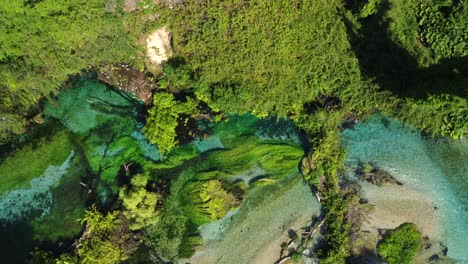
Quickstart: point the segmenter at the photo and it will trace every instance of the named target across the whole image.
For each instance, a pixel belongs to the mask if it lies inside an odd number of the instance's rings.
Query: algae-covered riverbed
[[[219,219],[242,205],[235,217],[250,219],[244,208],[251,208],[253,204],[274,203],[273,208],[263,209],[267,215],[253,217],[268,226],[276,228],[281,223],[286,226],[292,221],[298,221],[293,215],[300,214],[306,225],[307,219],[302,214],[318,216],[318,204],[309,187],[301,181],[298,165],[304,153],[298,131],[292,123],[272,118],[261,120],[249,115],[241,116],[232,115],[228,120],[218,123],[212,123],[201,120],[199,124],[204,130],[204,136],[195,138],[193,142],[182,145],[163,158],[156,146],[149,143],[140,131],[143,125],[139,119],[143,104],[129,94],[106,86],[93,80],[84,79],[76,82],[74,86],[66,89],[55,98],[46,102],[44,109],[46,122],[31,136],[13,146],[5,146],[6,151],[2,153],[0,195],[0,217],[2,232],[2,257],[18,262],[24,261],[30,251],[39,246],[58,252],[67,249],[83,229],[79,221],[84,215],[85,208],[95,203],[105,211],[118,205],[116,201],[119,188],[129,182],[125,175],[127,169],[137,172],[149,171],[154,182],[171,182],[166,189],[159,187],[162,192],[168,193],[167,202],[174,201],[179,204],[184,218],[191,231],[183,236],[199,236],[196,227]],[[282,220],[281,206],[290,206],[291,215],[286,214]],[[270,225],[268,219],[276,216],[279,222]],[[191,245],[184,245],[190,253]],[[250,233],[262,232],[260,228]]]
[[[194,120],[197,134],[167,154],[159,152],[157,146],[148,142],[142,132],[144,108],[142,102],[125,92],[110,87],[91,79],[81,79],[44,104],[45,123],[13,144],[3,146],[0,167],[0,189],[1,257],[13,263],[23,263],[37,247],[58,254],[71,249],[84,230],[81,221],[89,207],[95,204],[103,213],[122,208],[122,188],[131,184],[129,175],[145,173],[149,175],[146,191],[158,192],[158,202],[152,206],[159,209],[155,223],[142,232],[151,242],[140,240],[135,243],[159,249],[161,257],[167,260],[195,263],[274,263],[281,260],[290,261],[299,248],[303,261],[316,260],[315,252],[320,248],[326,230],[318,224],[327,216],[318,200],[319,195],[305,180],[299,169],[308,146],[303,134],[290,121],[274,118],[259,119],[251,115],[231,115],[219,122],[202,119]],[[375,207],[361,229],[378,238],[377,229],[392,229],[406,222],[415,223],[425,236],[449,249],[447,256],[458,261],[465,261],[468,235],[467,199],[465,190],[468,186],[467,151],[466,141],[426,138],[421,133],[380,115],[374,115],[366,121],[343,131],[342,142],[347,151],[346,167],[347,177],[361,182],[360,195]],[[353,173],[360,163],[370,163],[390,173],[401,185],[380,187],[361,180]],[[136,250],[134,262],[138,264],[152,258]]]

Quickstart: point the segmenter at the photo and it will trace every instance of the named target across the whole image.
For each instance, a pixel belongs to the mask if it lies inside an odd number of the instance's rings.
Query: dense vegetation
[[[41,98],[57,91],[70,75],[78,74],[82,70],[103,64],[110,64],[123,61],[133,62],[136,56],[136,49],[130,37],[123,24],[120,6],[115,2],[103,0],[82,0],[64,1],[48,0],[42,1],[14,0],[0,3],[0,139],[12,133],[22,133],[27,123],[28,112]]]
[[[177,136],[176,129],[179,124],[186,124],[189,116],[195,113],[197,104],[193,99],[187,97],[185,102],[180,102],[176,101],[173,95],[169,93],[156,93],[154,97],[153,107],[149,111],[149,116],[147,119],[147,124],[144,130],[146,137],[152,143],[157,145],[162,153],[167,153],[175,147],[177,143]]]
[[[421,246],[421,235],[414,224],[407,223],[400,226],[394,230],[389,231],[387,235],[379,245],[378,250],[379,255],[383,257],[384,260],[390,264],[408,264],[412,263],[412,259],[417,252]]]
[[[157,76],[159,89],[153,96],[142,132],[150,142],[157,145],[162,161],[153,166],[141,150],[126,147],[128,142],[137,140],[133,134],[136,122],[94,113],[94,108],[119,105],[122,117],[133,105],[120,104],[118,91],[108,92],[115,97],[107,102],[86,101],[88,94],[107,91],[95,84],[86,91],[69,89],[66,93],[45,105],[44,112],[59,120],[76,119],[77,128],[68,127],[78,134],[92,133],[84,137],[82,145],[88,160],[89,170],[99,175],[102,181],[98,188],[109,188],[118,198],[111,211],[104,215],[93,207],[84,216],[85,231],[70,254],[61,256],[56,263],[115,263],[120,261],[175,260],[180,257],[189,257],[200,240],[196,230],[198,225],[218,219],[240,204],[247,186],[227,184],[227,176],[258,163],[268,173],[269,179],[254,183],[260,186],[292,171],[303,154],[296,146],[265,144],[246,136],[240,127],[222,123],[217,126],[243,139],[239,146],[229,137],[223,138],[228,150],[205,156],[205,165],[171,178],[178,165],[200,154],[193,147],[179,146],[181,134],[197,124],[193,118],[221,121],[232,113],[250,113],[261,118],[272,116],[288,118],[308,133],[310,146],[305,155],[312,163],[304,179],[317,187],[325,213],[325,243],[318,255],[324,263],[343,263],[350,255],[350,224],[346,216],[350,202],[341,188],[340,180],[345,154],[340,145],[340,134],[345,120],[361,120],[378,111],[397,118],[430,134],[459,138],[466,137],[468,120],[467,85],[467,1],[377,0],[359,0],[353,1],[325,0],[223,1],[219,0],[185,1],[169,8],[164,4],[152,4],[148,0],[133,13],[123,14],[120,1],[95,0],[39,1],[14,0],[0,5],[0,142],[6,142],[11,134],[21,134],[36,114],[43,110],[39,102],[43,97],[51,97],[72,75],[101,66],[124,62],[140,67],[145,59],[138,56],[139,33],[164,25],[171,30],[175,58],[163,65]],[[408,263],[419,246],[419,234],[413,225],[404,225],[389,234],[379,247],[379,254],[389,263]],[[45,145],[45,140],[38,142],[33,157],[61,146],[55,157],[43,156],[51,164],[60,163],[67,156],[62,149],[72,149],[67,135],[58,133],[53,144]],[[32,258],[38,263],[52,261],[51,254],[36,252]],[[6,156],[0,167],[8,169],[22,157]],[[32,161],[27,175],[38,175],[44,168]],[[70,105],[87,119],[69,115],[72,110],[61,105]],[[93,149],[97,143],[104,145],[104,155],[94,155],[102,149]],[[23,185],[21,177],[9,174],[17,179],[8,184]],[[111,129],[122,131],[107,140]],[[125,167],[137,163],[135,172]],[[99,121],[105,124],[98,128],[92,126]],[[165,186],[166,179],[173,181],[170,187]],[[117,179],[124,169],[125,179]],[[11,187],[1,184],[0,190]],[[31,146],[25,145],[26,155]]]

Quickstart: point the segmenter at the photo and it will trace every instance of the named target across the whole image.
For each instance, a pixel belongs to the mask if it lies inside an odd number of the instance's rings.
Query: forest
[[[14,0],[0,2],[0,207],[0,256],[12,263],[187,263],[205,246],[202,228],[221,221],[233,213],[239,223],[246,222],[250,211],[278,200],[297,184],[296,177],[316,195],[321,208],[307,237],[290,236],[296,248],[278,259],[299,264],[311,240],[318,241],[309,255],[319,263],[356,263],[369,248],[359,238],[367,208],[357,187],[344,180],[349,170],[348,151],[342,140],[344,131],[376,115],[383,115],[421,133],[422,138],[465,142],[468,132],[468,6],[467,0],[273,0],[269,1],[211,0],[196,1],[108,0]],[[376,257],[387,263],[410,263],[428,242],[417,224],[404,223],[379,235],[379,240],[370,247]],[[162,27],[170,32],[170,58],[155,64],[147,54],[148,36]],[[378,175],[387,182],[399,182],[386,175],[378,165],[359,164],[356,175],[369,178]],[[51,196],[31,196],[31,202],[24,202],[15,193],[16,189],[45,187],[47,180]],[[38,175],[46,175],[42,182],[33,182]],[[386,119],[382,118],[385,127],[391,127]],[[234,263],[217,259],[214,263]]]

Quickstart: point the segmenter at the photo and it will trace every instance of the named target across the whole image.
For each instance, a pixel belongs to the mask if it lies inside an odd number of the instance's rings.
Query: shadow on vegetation
[[[360,255],[354,256],[347,260],[347,263],[352,264],[379,264],[384,262],[376,255],[376,253],[370,250],[364,250]]]
[[[468,84],[468,56],[464,57],[440,60],[438,63],[424,68],[419,66],[417,59],[413,56],[405,49],[401,47],[391,39],[388,29],[391,21],[384,16],[391,6],[387,1],[383,1],[377,13],[361,20],[362,28],[357,31],[353,28],[352,23],[345,17],[344,19],[350,39],[352,47],[359,61],[360,67],[365,76],[372,78],[384,89],[392,92],[399,97],[412,97],[418,99],[422,99],[431,94],[435,95],[440,94],[449,94],[464,97],[468,96],[467,82]]]

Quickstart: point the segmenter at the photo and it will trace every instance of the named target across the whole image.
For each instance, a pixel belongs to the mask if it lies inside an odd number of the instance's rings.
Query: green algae
[[[257,136],[258,128],[262,121],[251,115],[240,116],[236,115],[229,117],[229,122],[216,123],[213,128],[214,134],[223,145],[230,146],[223,149],[214,149],[201,156],[194,164],[184,168],[171,187],[171,194],[178,198],[185,214],[194,224],[198,225],[219,219],[239,205],[243,195],[251,187],[268,185],[298,172],[298,164],[303,155],[303,151],[297,143],[289,141],[269,140],[265,141]],[[188,145],[181,148],[176,148],[172,154],[174,158],[183,157],[187,159],[195,157],[198,152],[191,149]],[[184,155],[174,155],[178,151]],[[184,159],[177,159],[176,164]],[[250,174],[244,178],[243,174]]]
[[[207,263],[216,259],[216,263],[258,263],[257,254],[272,254],[268,249],[271,245],[279,250],[282,241],[277,239],[282,237],[286,239],[289,228],[297,225],[301,227],[306,226],[311,219],[320,215],[320,205],[307,185],[302,180],[301,175],[295,174],[284,178],[266,186],[251,189],[247,194],[243,203],[237,211],[216,222],[203,225],[200,228],[207,254],[210,258],[204,259],[195,257],[187,261],[193,263]],[[272,256],[271,264],[277,260],[276,256]]]
[[[246,115],[248,122],[247,129],[240,126],[242,117],[234,117],[237,123],[232,126],[227,123],[217,123],[214,128],[215,134],[223,144],[230,148],[212,150],[205,153],[192,162],[183,162],[179,170],[175,170],[177,174],[175,179],[172,183],[168,200],[174,201],[186,220],[184,229],[177,238],[168,239],[177,244],[179,257],[190,257],[194,252],[194,247],[203,244],[197,228],[201,225],[215,221],[236,210],[245,206],[242,202],[244,195],[249,196],[251,192],[258,193],[258,189],[265,190],[262,194],[274,193],[283,194],[277,191],[285,182],[285,180],[298,175],[298,164],[303,155],[303,151],[297,143],[278,140],[271,140],[265,141],[256,136],[259,120]],[[161,217],[172,213],[162,209]],[[229,133],[232,128],[237,137],[232,137]],[[165,244],[170,242],[159,242],[157,238],[155,244]],[[183,151],[190,152],[188,147]],[[261,200],[260,194],[257,201]]]
[[[15,151],[4,158],[0,165],[0,194],[4,193],[9,190],[20,188],[27,186],[32,179],[39,176],[47,169],[49,165],[59,165],[65,161],[73,147],[68,134],[66,131],[61,131],[49,137],[44,137],[27,144],[20,149]]]
[[[180,196],[181,203],[183,204],[183,209],[186,215],[194,224],[198,225],[217,220],[225,215],[230,210],[239,205],[239,201],[233,193],[227,191],[222,182],[218,180],[207,180],[209,181],[190,182],[185,185]]]
[[[275,131],[267,131],[273,120],[261,120],[251,115],[240,116],[236,115],[229,116],[229,121],[209,124],[206,137],[196,139],[191,143],[176,147],[162,158],[157,147],[146,140],[141,132],[143,124],[138,122],[138,113],[141,103],[122,91],[116,91],[94,81],[84,80],[63,91],[52,101],[46,103],[45,109],[46,119],[57,119],[68,131],[60,131],[66,136],[67,144],[58,144],[64,152],[66,148],[75,149],[76,153],[68,172],[63,178],[50,192],[54,201],[48,214],[38,217],[27,218],[25,222],[29,230],[28,235],[34,245],[44,242],[49,243],[56,243],[76,237],[82,229],[81,225],[75,220],[83,217],[88,198],[92,196],[102,205],[111,205],[123,183],[123,174],[147,173],[151,176],[149,186],[155,186],[155,181],[162,178],[171,179],[170,194],[164,201],[164,207],[158,215],[159,221],[153,237],[158,247],[166,248],[167,256],[177,255],[189,258],[194,252],[194,248],[202,243],[197,227],[202,224],[218,220],[240,206],[244,196],[252,190],[266,187],[281,182],[283,178],[295,174],[303,152],[297,141],[291,140],[291,137],[282,135],[283,127],[278,126]],[[44,160],[38,159],[38,163],[43,164]],[[290,133],[295,129],[288,128]],[[60,152],[54,149],[55,154]]]
[[[85,134],[95,127],[103,123],[103,120],[110,120],[119,115],[125,116],[134,111],[137,100],[132,98],[129,94],[113,89],[110,89],[103,84],[89,79],[82,79],[71,88],[65,90],[60,93],[55,100],[49,101],[44,108],[44,112],[46,116],[53,117],[59,120],[70,130],[81,135]]]
[[[211,167],[217,167],[221,170],[231,175],[242,173],[256,164],[267,171],[269,175],[273,177],[285,175],[289,173],[296,172],[299,161],[303,155],[303,151],[300,147],[296,145],[265,143],[260,141],[255,137],[239,137],[237,140],[236,147],[223,151],[217,151],[215,155],[209,155],[207,162],[213,165]]]
[[[82,224],[76,219],[80,219],[84,216],[87,197],[87,192],[83,190],[80,184],[81,179],[86,173],[84,166],[83,168],[81,158],[77,155],[72,159],[68,172],[61,180],[58,186],[51,190],[52,196],[54,201],[49,214],[43,217],[37,218],[31,221],[31,226],[34,240],[39,241],[58,242],[76,237],[82,231]]]
[[[119,185],[117,177],[126,166],[140,167],[145,168],[155,160],[159,158],[157,148],[146,141],[139,131],[142,126],[137,120],[137,115],[143,104],[128,93],[110,88],[97,81],[83,79],[74,83],[72,87],[64,90],[52,101],[46,103],[44,111],[47,117],[57,119],[70,131],[74,134],[75,142],[86,158],[86,162],[93,174],[99,177],[95,187],[99,194],[101,201],[108,201],[110,196],[114,196],[118,193]]]

